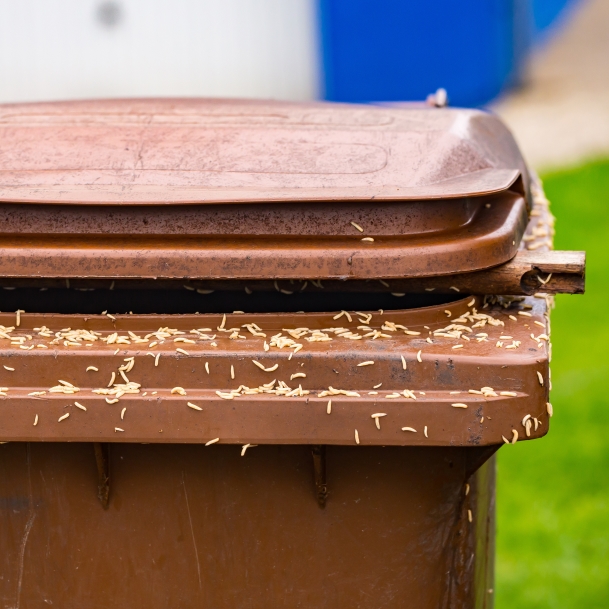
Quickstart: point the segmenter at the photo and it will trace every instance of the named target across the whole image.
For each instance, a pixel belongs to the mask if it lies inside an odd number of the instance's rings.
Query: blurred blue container
[[[422,100],[440,87],[447,89],[451,104],[461,106],[480,106],[494,98],[505,88],[518,82],[524,61],[531,46],[535,32],[544,29],[570,0],[319,0],[323,62],[323,86],[325,100],[357,102]]]

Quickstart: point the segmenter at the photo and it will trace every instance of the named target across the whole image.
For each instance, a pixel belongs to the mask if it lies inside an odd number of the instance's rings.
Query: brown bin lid
[[[52,277],[61,266],[66,277],[265,278],[358,278],[423,276],[472,271],[500,264],[514,257],[526,224],[528,181],[526,167],[510,133],[495,116],[475,110],[441,109],[418,106],[398,108],[316,103],[170,99],[166,100],[117,100],[5,105],[0,107],[0,217],[7,218],[0,235],[1,259],[11,262],[1,275]]]
[[[43,203],[111,204],[115,203],[146,204],[380,200],[436,199],[483,195],[507,190],[521,174],[526,175],[525,165],[510,133],[495,116],[472,109],[392,108],[335,104],[195,99],[167,100],[114,100],[5,105],[0,108],[0,201]]]

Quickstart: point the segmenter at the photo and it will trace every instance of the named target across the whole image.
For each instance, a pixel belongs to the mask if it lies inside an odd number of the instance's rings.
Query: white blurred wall
[[[0,101],[21,101],[75,98],[140,96],[237,96],[303,100],[316,98],[318,86],[318,64],[314,0],[0,0]]]

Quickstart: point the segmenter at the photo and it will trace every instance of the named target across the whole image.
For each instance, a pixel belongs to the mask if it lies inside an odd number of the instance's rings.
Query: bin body
[[[102,510],[94,492],[97,476],[90,444],[23,443],[3,446],[0,473],[3,519],[0,531],[2,584],[0,593],[4,606],[30,608],[44,605],[90,607],[251,607],[404,607],[491,607],[493,539],[494,458],[472,474],[475,459],[486,459],[490,449],[328,446],[326,456],[327,478],[330,491],[325,509],[317,504],[310,446],[262,446],[249,449],[244,459],[235,447],[220,446],[214,451],[199,445],[114,445],[110,450],[112,497],[108,510]]]
[[[551,216],[540,188],[531,178],[511,134],[495,117],[481,112],[414,105],[402,108],[216,100],[107,100],[0,107],[0,309],[0,598],[3,607],[138,607],[267,608],[488,608],[493,602],[494,455],[500,446],[546,435],[552,410],[549,401],[549,293],[583,291],[583,257],[574,252],[551,252]]]

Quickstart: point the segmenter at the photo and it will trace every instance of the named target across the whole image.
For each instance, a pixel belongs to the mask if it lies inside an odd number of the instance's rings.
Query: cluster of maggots
[[[149,350],[173,341],[176,354],[189,356],[188,346],[203,343],[215,348],[222,339],[237,340],[249,337],[264,339],[263,346],[265,353],[273,348],[290,350],[289,360],[309,342],[329,342],[337,339],[358,340],[392,339],[397,333],[419,338],[422,332],[388,320],[383,321],[375,328],[371,324],[374,313],[340,311],[332,316],[334,322],[344,317],[350,324],[356,316],[357,332],[345,327],[330,327],[321,329],[297,328],[283,328],[281,332],[270,336],[254,321],[227,328],[227,315],[223,316],[215,331],[210,328],[193,329],[190,333],[165,327],[141,336],[131,331],[122,334],[117,331],[109,333],[83,329],[64,328],[55,332],[44,326],[32,329],[42,339],[52,339],[48,343],[26,344],[35,338],[27,334],[16,336],[13,332],[20,326],[23,310],[16,311],[15,326],[8,327],[0,326],[0,339],[9,340],[11,345],[24,349],[58,347],[89,347],[100,342],[112,347],[121,345],[146,344]],[[425,341],[432,343],[442,338],[470,342],[489,342],[489,333],[474,330],[493,328],[505,329],[505,321],[477,310],[475,298],[467,303],[469,309],[445,327],[433,330],[423,325],[429,335]],[[116,404],[124,394],[137,394],[146,396],[148,392],[141,392],[141,384],[129,380],[128,376],[135,364],[135,357],[128,357],[111,377],[108,386],[92,389],[92,393],[103,396],[108,404]],[[295,389],[282,380],[274,379],[255,388],[241,385],[236,389],[215,392],[220,398],[230,400],[245,395],[264,394],[288,397],[302,397],[312,394],[300,384]],[[528,312],[532,307],[521,298],[489,297],[484,300],[483,309],[493,304],[509,309],[515,305],[520,307],[516,315],[507,315],[511,321],[527,320],[533,316]],[[30,396],[40,398],[47,393],[75,394],[81,392],[80,388],[66,380],[58,380],[58,384],[45,391],[33,391]],[[361,397],[361,392],[330,387],[316,392],[319,398],[336,396]],[[496,391],[488,386],[480,390],[470,389],[468,393],[491,397],[517,397],[516,391]],[[530,334],[539,349],[549,340],[549,321],[532,321],[544,330],[538,335]],[[386,392],[384,399],[417,399],[416,392],[410,389]],[[527,414],[522,424],[527,436],[541,424],[538,419]],[[266,372],[272,373],[279,368],[279,363],[267,367],[255,359],[251,364]],[[501,334],[496,346],[508,339],[514,342],[506,348],[517,348],[521,343],[509,335]],[[371,415],[376,427],[380,430],[380,420],[388,414],[380,412]],[[186,397],[186,389],[174,386],[170,393]],[[423,359],[423,350],[419,348],[413,361],[421,363]],[[148,351],[158,367],[161,353]],[[502,435],[504,442],[514,443],[518,438],[518,431],[514,429],[510,442]],[[355,364],[359,367],[376,365],[373,359]],[[453,408],[468,408],[466,402],[451,402]],[[190,400],[186,405],[197,412],[203,409]],[[373,396],[379,395],[380,382],[367,394]],[[306,378],[306,372],[291,374],[290,381],[296,378]],[[402,353],[399,360],[403,369],[407,369],[407,360]],[[413,427],[402,427],[403,432],[418,433]],[[6,396],[9,388],[0,388],[0,395]],[[67,412],[59,418],[59,423],[70,417]],[[359,445],[359,431],[354,431],[355,442]],[[116,321],[116,316],[103,312],[112,321]],[[231,365],[231,379],[235,378],[235,367]],[[77,408],[86,411],[86,407],[76,401]],[[97,367],[89,366],[86,371],[97,372]],[[424,437],[430,437],[426,425],[423,430]],[[537,371],[539,382],[543,386],[543,376]],[[125,418],[126,407],[121,410],[121,421]],[[331,399],[327,406],[327,414],[331,413]],[[219,442],[216,437],[205,445]],[[116,427],[115,432],[124,432],[124,428]],[[209,374],[209,363],[205,362],[205,370]],[[7,371],[15,371],[12,367],[4,366]],[[551,404],[546,410],[551,417]],[[36,414],[34,425],[38,424],[39,418]],[[463,348],[462,343],[451,348]],[[451,311],[445,311],[450,318]]]

